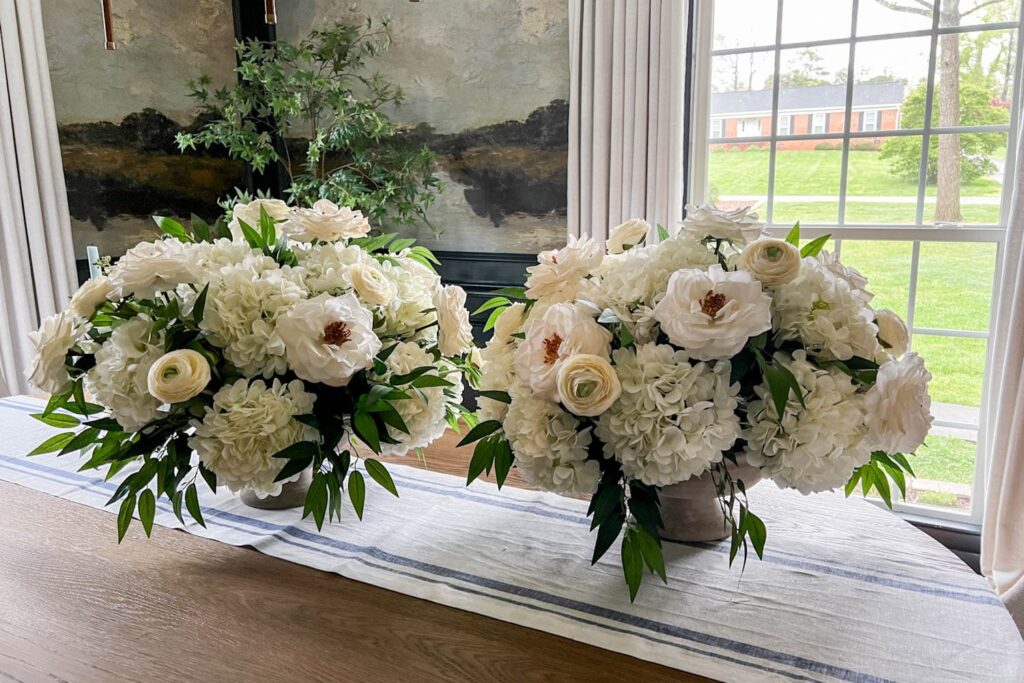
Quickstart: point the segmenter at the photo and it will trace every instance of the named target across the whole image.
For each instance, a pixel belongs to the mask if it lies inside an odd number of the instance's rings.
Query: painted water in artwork
[[[390,15],[394,44],[370,66],[403,89],[406,101],[389,113],[411,135],[426,142],[437,154],[437,172],[446,186],[427,214],[431,224],[401,229],[437,250],[532,253],[564,242],[568,124],[568,26],[565,0],[445,0],[443,13],[431,2],[292,0],[279,6],[279,37],[294,41],[324,23]],[[205,72],[218,85],[234,79],[233,22],[229,0],[202,0],[173,4],[160,0],[118,0],[114,4],[117,51],[104,52],[99,13],[92,3],[44,3],[44,20],[76,253],[83,259],[86,245],[97,244],[102,253],[117,255],[140,239],[155,235],[151,214],[215,217],[221,210],[216,203],[241,185],[242,165],[217,152],[180,154],[174,140],[177,132],[199,126],[186,81]]]

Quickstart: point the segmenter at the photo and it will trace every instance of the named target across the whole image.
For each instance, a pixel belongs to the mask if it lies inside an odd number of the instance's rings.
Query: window
[[[720,118],[716,118],[711,121],[711,127],[710,138],[719,138],[723,137],[723,120]]]
[[[761,126],[761,118],[746,118],[739,121],[738,132],[738,137],[756,137],[762,135]]]
[[[1018,0],[834,0],[824,12],[818,0],[716,0],[696,5],[692,148],[688,195],[691,201],[719,201],[727,206],[754,205],[773,231],[782,236],[799,218],[806,238],[831,232],[830,249],[867,276],[878,291],[873,306],[892,309],[905,318],[912,333],[911,348],[923,356],[932,374],[934,430],[914,463],[917,478],[908,483],[907,503],[898,510],[974,525],[981,520],[987,407],[984,398],[993,370],[989,364],[990,317],[997,288],[1013,178],[1020,99],[1022,1]],[[737,111],[765,112],[763,130],[744,151],[704,145],[707,120]],[[943,97],[955,84],[960,106],[948,106]],[[956,1],[956,11],[944,12],[940,3]]]

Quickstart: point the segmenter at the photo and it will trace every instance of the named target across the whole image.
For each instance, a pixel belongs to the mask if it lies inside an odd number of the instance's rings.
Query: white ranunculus
[[[887,352],[898,358],[907,352],[910,338],[909,332],[905,323],[896,313],[889,309],[880,309],[875,312],[875,323],[878,328],[878,337],[887,348]]]
[[[325,198],[315,202],[311,208],[296,208],[291,211],[284,225],[284,230],[290,238],[300,241],[309,242],[315,239],[321,242],[331,242],[341,239],[347,239],[365,236],[370,230],[369,222],[360,211],[345,207],[340,207]]]
[[[558,396],[563,406],[576,415],[593,417],[602,414],[616,401],[621,393],[621,385],[614,369],[606,358],[589,354],[576,354],[565,360],[558,371],[557,380]]]
[[[751,213],[751,207],[744,207],[732,210],[722,210],[713,205],[688,205],[682,227],[682,232],[698,240],[702,240],[708,237],[727,240],[739,247],[760,237],[764,231],[764,224],[759,221],[757,213]]]
[[[114,289],[108,277],[101,275],[92,278],[83,283],[70,299],[68,310],[75,316],[81,318],[90,318],[100,306],[108,300]]]
[[[288,460],[273,457],[277,452],[297,442],[317,439],[319,434],[314,429],[294,419],[298,415],[311,415],[316,396],[304,390],[303,382],[296,380],[286,384],[275,378],[270,386],[262,380],[237,379],[234,383],[226,385],[214,394],[212,406],[206,408],[202,420],[193,420],[194,435],[189,439],[189,445],[197,454],[204,466],[217,475],[217,480],[236,492],[248,488],[262,495],[280,494],[283,482],[273,482]]]
[[[236,203],[232,209],[232,218],[228,225],[233,240],[244,242],[245,238],[239,223],[244,222],[259,235],[261,231],[261,209],[265,209],[267,213],[275,222],[275,231],[277,238],[283,234],[282,223],[289,215],[290,208],[284,201],[277,199],[255,199],[247,203]]]
[[[461,287],[454,285],[446,285],[437,289],[434,294],[434,305],[438,318],[438,348],[443,356],[460,356],[469,350],[473,342],[472,328],[470,323],[469,312],[465,307],[466,293]]]
[[[836,276],[845,281],[856,296],[866,303],[871,301],[875,295],[866,290],[868,279],[855,269],[845,265],[833,254],[823,249],[816,257],[819,263]]]
[[[200,394],[210,382],[211,374],[209,363],[204,355],[191,349],[181,349],[166,353],[152,364],[147,375],[147,388],[152,396],[165,403],[172,404],[186,401]]]
[[[43,392],[58,394],[68,389],[71,379],[65,367],[66,355],[76,342],[76,336],[73,318],[64,311],[50,316],[43,320],[38,331],[29,332],[28,336],[34,347],[35,352],[32,365],[26,373],[27,380]]]
[[[162,402],[150,394],[148,387],[148,376],[150,368],[164,353],[164,339],[162,333],[152,333],[153,320],[145,314],[140,314],[116,327],[108,338],[95,353],[96,365],[88,371],[85,377],[85,386],[98,402],[109,410],[112,416],[126,430],[132,432],[137,431],[160,415],[159,410]]]
[[[349,270],[349,274],[356,293],[362,301],[372,306],[386,306],[392,301],[396,293],[396,286],[384,276],[379,266],[370,262],[360,262],[352,265]]]
[[[799,275],[802,263],[800,252],[798,248],[784,240],[769,237],[756,240],[748,244],[743,250],[740,257],[740,267],[749,272],[766,286],[778,286],[792,281]]]
[[[771,297],[764,292],[760,283],[745,271],[726,272],[717,264],[707,270],[687,269],[678,271],[670,278],[666,294],[654,309],[654,315],[672,343],[686,350],[691,356],[700,360],[728,359],[737,354],[744,346],[749,338],[771,329]]]
[[[527,296],[531,299],[548,303],[559,303],[571,301],[575,298],[582,279],[591,274],[601,263],[604,257],[604,252],[600,245],[591,238],[578,239],[570,235],[566,246],[562,249],[543,251],[538,255],[538,265],[527,268],[529,275],[526,282]]]
[[[353,293],[333,297],[325,293],[293,305],[278,319],[277,329],[286,349],[288,365],[301,379],[337,387],[346,386],[356,373],[373,365],[374,358],[381,349],[382,343],[373,330],[373,317],[369,310],[361,304]]]
[[[606,243],[606,247],[609,254],[619,254],[644,242],[651,228],[650,224],[643,219],[633,218],[619,225],[612,229]]]
[[[551,401],[558,401],[557,378],[558,372],[563,362],[572,355],[581,353],[596,355],[607,358],[610,352],[611,333],[599,324],[587,309],[577,304],[559,303],[549,307],[542,316],[531,323],[525,339],[518,346],[515,352],[516,374],[541,398]]]
[[[878,371],[876,381],[865,396],[865,402],[870,441],[873,448],[888,453],[913,453],[924,441],[929,432],[933,418],[930,412],[931,399],[928,393],[928,384],[932,376],[926,369],[920,355],[908,352],[903,358],[882,364]]]
[[[519,332],[525,321],[526,313],[525,303],[517,302],[507,307],[498,317],[494,324],[493,331],[492,342],[503,344],[512,340],[512,335]]]
[[[195,245],[183,243],[176,239],[162,239],[151,242],[143,242],[128,250],[110,270],[109,281],[113,288],[113,298],[123,298],[133,294],[140,299],[152,299],[157,292],[173,291],[180,284],[196,282],[203,276],[203,271],[196,259]]]

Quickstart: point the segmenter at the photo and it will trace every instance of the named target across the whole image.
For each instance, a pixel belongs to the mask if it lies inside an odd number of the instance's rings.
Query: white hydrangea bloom
[[[195,450],[203,464],[234,492],[247,488],[264,495],[278,495],[284,482],[273,482],[288,460],[273,458],[274,454],[295,442],[318,439],[316,431],[292,418],[312,412],[315,396],[305,391],[302,382],[297,380],[284,384],[276,378],[269,387],[262,379],[250,383],[244,378],[221,388],[213,397],[213,405],[206,408],[202,420],[193,420],[194,434],[189,440],[190,447]]]
[[[378,330],[378,334],[383,337],[401,337],[407,339],[417,330],[437,320],[437,316],[434,310],[434,293],[440,285],[440,279],[438,275],[422,264],[409,258],[400,257],[397,264],[385,261],[381,266],[384,276],[395,284],[395,296],[389,304],[383,308],[383,320]],[[432,335],[436,335],[436,328],[430,328],[426,334],[417,335],[417,338],[428,338]]]
[[[874,295],[866,289],[868,282],[867,278],[855,269],[844,264],[833,254],[823,249],[816,258],[824,267],[838,277],[846,281],[857,296],[867,303],[873,299]]]
[[[236,241],[223,238],[210,242],[196,243],[191,251],[196,264],[201,269],[209,276],[219,272],[222,268],[241,264],[245,264],[257,271],[271,269],[276,267],[274,260],[266,255],[261,251],[253,248],[243,241]]]
[[[780,340],[794,340],[802,342],[811,354],[831,359],[847,360],[854,356],[870,359],[874,358],[880,346],[877,337],[878,329],[874,322],[874,314],[857,291],[853,289],[848,281],[836,275],[813,257],[805,257],[799,276],[794,281],[773,289],[773,327]]]
[[[650,343],[633,348],[622,348],[613,352],[613,361],[622,386],[621,396],[600,418],[596,432],[605,445],[605,455],[619,460],[626,475],[650,485],[665,486],[699,475],[710,465],[721,460],[723,452],[732,446],[741,433],[739,418],[736,413],[739,384],[729,384],[730,363],[726,362],[708,363],[691,361],[687,354],[670,346]]]
[[[162,239],[151,242],[143,242],[128,250],[109,271],[109,283],[112,287],[112,298],[124,298],[133,294],[140,299],[151,299],[159,292],[172,291],[180,284],[197,282],[205,274],[196,260],[196,245],[184,243],[176,239]]]
[[[409,434],[393,429],[388,430],[398,444],[381,443],[381,450],[384,455],[404,456],[411,450],[428,446],[445,433],[447,428],[446,415],[447,404],[460,404],[462,399],[462,376],[454,367],[445,362],[435,363],[433,356],[414,342],[400,342],[385,362],[389,372],[382,378],[386,381],[393,375],[402,375],[424,366],[434,366],[438,368],[435,374],[453,383],[453,387],[430,387],[419,389],[407,389],[410,398],[393,401],[392,404],[402,418],[409,430]],[[445,389],[452,394],[446,397]]]
[[[497,343],[493,341],[480,351],[482,361],[479,388],[483,390],[496,391],[508,391],[515,377],[514,362],[514,351],[512,345],[507,343]],[[478,413],[482,421],[493,420],[504,420],[509,404],[482,396],[478,400]]]
[[[829,490],[843,486],[849,479],[854,469],[868,462],[871,455],[865,424],[865,410],[863,398],[849,376],[837,369],[829,370],[818,368],[808,361],[805,351],[798,350],[790,357],[780,352],[774,357],[792,372],[804,392],[804,407],[791,393],[780,425],[770,393],[765,385],[754,387],[758,399],[751,402],[748,408],[749,427],[743,436],[748,440],[746,453],[749,463],[760,468],[780,486],[795,488],[804,494]]]
[[[592,436],[589,428],[579,431],[578,420],[555,403],[534,397],[525,383],[517,381],[509,390],[512,398],[504,422],[504,432],[516,456],[516,467],[528,483],[554,492],[572,495],[590,494],[595,491],[600,477],[600,465],[595,461],[587,459]]]
[[[296,245],[294,251],[304,276],[305,285],[312,295],[323,293],[339,295],[351,290],[353,286],[351,267],[357,264],[374,262],[373,258],[359,247],[341,242],[327,243],[312,248]]]
[[[143,313],[115,328],[110,336],[95,353],[96,365],[85,375],[85,387],[101,405],[110,410],[112,416],[125,430],[135,432],[159,416],[160,401],[148,392],[148,375],[151,365],[164,356],[164,340],[162,334],[151,334],[153,320]]]

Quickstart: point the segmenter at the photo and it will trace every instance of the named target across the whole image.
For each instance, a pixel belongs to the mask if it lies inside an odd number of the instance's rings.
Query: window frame
[[[709,137],[712,139],[720,139],[724,138],[724,119],[721,117],[716,117],[711,120],[711,123]]]
[[[1018,122],[1022,114],[1022,81],[1024,77],[1024,1],[1016,21],[940,27],[939,0],[933,3],[932,27],[925,29],[857,36],[858,0],[852,3],[850,37],[783,43],[781,34],[784,0],[778,0],[775,43],[768,45],[714,49],[713,34],[714,0],[691,3],[691,44],[689,52],[692,68],[687,106],[690,112],[685,194],[691,203],[701,203],[707,192],[709,151],[707,132],[710,108],[713,57],[726,54],[775,53],[770,134],[743,140],[750,143],[767,143],[770,149],[767,198],[769,231],[783,237],[791,226],[771,223],[774,198],[775,155],[780,141],[843,139],[838,219],[834,224],[801,223],[802,235],[808,239],[831,233],[836,240],[838,253],[843,240],[899,241],[911,243],[912,249],[907,324],[914,335],[940,334],[945,337],[983,337],[990,341],[1001,292],[1003,253],[1016,174]],[[937,59],[939,35],[1015,28],[1017,32],[1016,57],[1010,121],[1007,125],[985,126],[962,126],[950,129],[931,125],[932,104],[937,102]],[[1007,145],[999,219],[997,224],[949,226],[924,224],[923,218],[926,202],[925,168],[927,164],[930,136],[948,133],[981,133],[985,132],[1006,133]],[[931,242],[994,243],[995,261],[988,329],[985,333],[921,328],[913,325],[921,244]],[[862,44],[905,37],[931,38],[924,124],[920,129],[902,129],[899,112],[895,130],[882,130],[876,109],[876,131],[851,131],[854,64],[856,49]],[[850,143],[860,138],[884,138],[904,135],[922,136],[922,153],[917,202],[916,225],[853,223],[845,221],[845,211]],[[819,133],[810,133],[782,136],[779,129],[779,89],[780,57],[783,50],[820,47],[832,45],[850,45],[847,79],[847,94],[842,132],[827,131]],[[894,501],[894,509],[908,520],[923,520],[953,529],[979,530],[985,504],[985,482],[989,452],[988,418],[994,411],[988,400],[992,378],[1000,375],[993,354],[993,344],[987,343],[977,434],[975,466],[970,512]],[[957,428],[965,425],[936,420],[934,426]]]
[[[792,135],[793,121],[793,114],[779,114],[779,136],[788,136]],[[785,122],[785,126],[782,126],[783,122]]]
[[[827,133],[828,121],[828,116],[826,112],[814,112],[811,117],[810,133],[814,135],[823,135]],[[817,131],[820,126],[821,131]]]
[[[864,110],[860,111],[860,131],[874,132],[879,130],[879,111],[874,109]],[[872,116],[870,129],[867,126],[866,121],[869,114]]]

